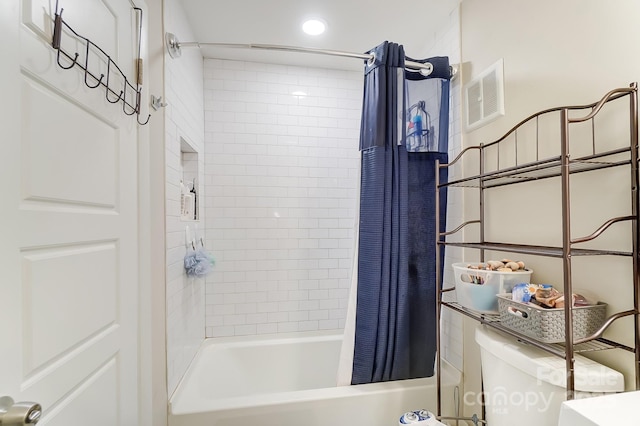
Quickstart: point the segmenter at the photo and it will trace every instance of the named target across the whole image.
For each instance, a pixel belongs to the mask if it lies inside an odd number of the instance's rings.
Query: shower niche
[[[182,221],[195,221],[199,220],[199,192],[198,188],[199,158],[199,154],[195,148],[187,141],[180,136],[180,169],[179,173],[180,179],[179,185],[180,191],[180,217]]]

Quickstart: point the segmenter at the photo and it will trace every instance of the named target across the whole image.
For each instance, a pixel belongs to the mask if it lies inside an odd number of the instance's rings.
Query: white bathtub
[[[208,339],[203,344],[190,367],[170,400],[169,426],[324,426],[337,425],[360,426],[397,426],[400,415],[409,410],[424,408],[436,411],[436,395],[435,378],[417,379],[352,386],[336,387],[336,375],[342,335],[322,333],[299,333],[294,335],[266,337]],[[453,388],[460,383],[460,372],[443,361],[443,409],[446,414],[453,414]]]

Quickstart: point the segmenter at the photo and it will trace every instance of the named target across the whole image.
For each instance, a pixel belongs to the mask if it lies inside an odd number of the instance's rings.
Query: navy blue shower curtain
[[[362,123],[360,139],[361,158],[361,185],[357,298],[352,378],[351,383],[356,384],[432,376],[436,351],[435,294],[435,159],[447,162],[449,71],[448,58],[429,58],[429,62],[437,65],[430,77],[435,79],[427,85],[423,74],[404,70],[405,55],[402,45],[386,42],[372,50],[374,61],[366,65]],[[442,204],[440,229],[444,230],[446,198]],[[446,174],[441,172],[440,179],[446,181]]]

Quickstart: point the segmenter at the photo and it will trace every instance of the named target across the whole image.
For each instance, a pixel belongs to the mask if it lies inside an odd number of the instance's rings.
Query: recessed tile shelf
[[[183,138],[180,138],[180,175],[181,179],[180,186],[180,218],[184,221],[197,221],[199,218],[199,194],[197,182],[198,173],[199,155],[196,149]]]

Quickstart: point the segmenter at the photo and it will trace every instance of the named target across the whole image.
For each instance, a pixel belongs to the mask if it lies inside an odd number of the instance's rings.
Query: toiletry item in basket
[[[532,297],[536,292],[539,286],[535,284],[525,283],[519,283],[514,286],[512,292],[512,300],[523,303],[527,303],[531,301]]]
[[[446,426],[437,420],[434,414],[424,409],[420,410],[411,411],[407,412],[401,416],[398,422],[399,426],[403,426],[407,424],[414,424],[426,426]]]
[[[524,303],[532,303],[544,308],[563,308],[565,304],[565,299],[564,294],[559,291],[549,284],[542,284],[538,285],[534,284],[520,284],[514,287],[512,294],[512,300]],[[573,306],[590,306],[593,304],[583,295],[574,293],[572,298]]]
[[[574,293],[572,296],[573,307],[590,306],[595,305],[586,298],[583,295]],[[558,308],[564,308],[565,303],[565,299],[564,294],[554,301],[553,307]]]
[[[535,293],[535,298],[539,300],[540,299],[552,297],[555,290],[551,284],[540,284],[538,288]]]
[[[532,301],[540,306],[549,308],[558,307],[557,302],[564,296],[549,284],[541,284],[533,296]]]
[[[593,302],[583,295],[574,293],[573,296],[573,306],[590,306],[596,304]]]

